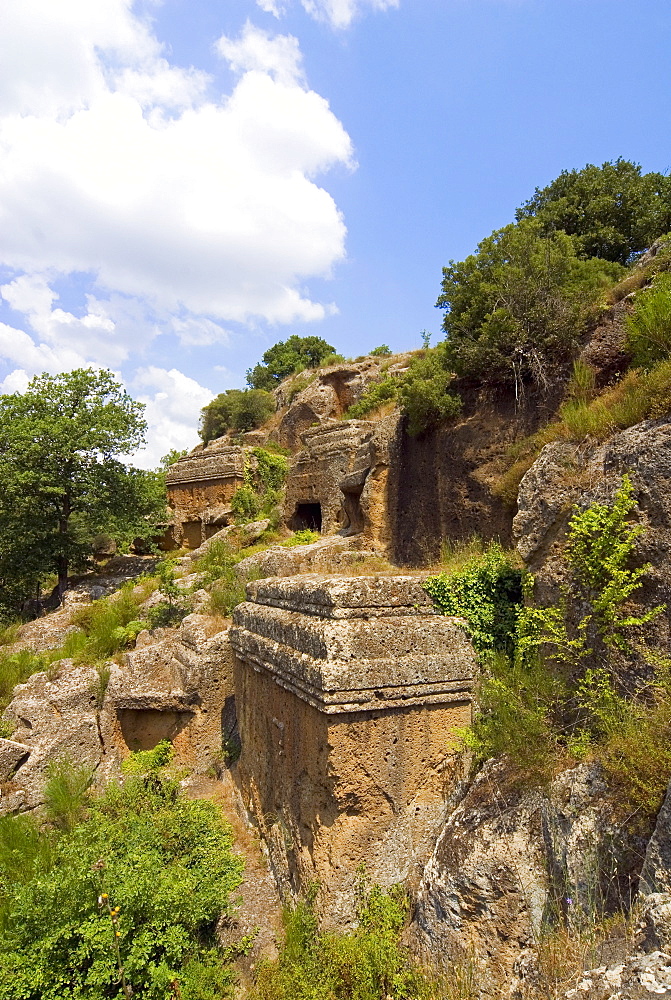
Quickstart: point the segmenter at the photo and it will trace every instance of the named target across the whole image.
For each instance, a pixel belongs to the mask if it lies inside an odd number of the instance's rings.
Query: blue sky
[[[671,170],[670,119],[671,6],[667,0],[410,0],[62,0],[3,0],[0,73],[0,391],[21,391],[32,374],[90,364],[111,367],[147,406],[150,445],[139,461],[150,466],[170,448],[195,444],[199,408],[215,393],[244,384],[244,374],[269,345],[293,333],[322,335],[346,355],[355,356],[385,342],[397,351],[420,346],[423,328],[439,338],[441,315],[434,307],[444,263],[467,255],[482,237],[513,218],[514,208],[563,169],[625,156],[649,170]]]

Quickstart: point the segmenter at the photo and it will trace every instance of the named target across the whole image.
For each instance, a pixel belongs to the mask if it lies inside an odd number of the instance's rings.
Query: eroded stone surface
[[[326,534],[363,534],[368,543],[385,551],[390,544],[388,473],[396,443],[399,421],[397,413],[376,422],[361,420],[327,422],[322,426],[305,431],[302,436],[303,448],[294,458],[287,481],[285,511],[288,526],[295,530],[299,528],[316,528]]]
[[[118,773],[119,762],[132,751],[153,748],[162,738],[171,740],[177,761],[201,772],[222,762],[222,744],[237,740],[232,652],[228,643],[228,622],[194,613],[186,617],[178,629],[159,629],[139,634],[136,648],[126,654],[123,666],[109,663],[109,681],[101,701],[100,677],[95,669],[65,660],[53,666],[49,674],[37,673],[15,689],[13,699],[3,715],[15,727],[11,741],[0,741],[0,771],[10,768],[11,787],[0,798],[0,812],[34,808],[41,803],[48,765],[62,757],[97,769],[97,780],[102,781]],[[14,748],[24,745],[23,753]]]
[[[475,656],[460,622],[436,615],[417,577],[352,578],[308,576],[295,579],[270,579],[247,585],[249,601],[236,609],[230,639],[236,653],[236,686],[242,749],[238,767],[245,804],[255,818],[268,845],[275,875],[286,893],[298,892],[314,880],[321,882],[320,909],[327,926],[348,924],[354,915],[356,870],[363,861],[371,878],[383,885],[416,882],[448,811],[450,795],[464,767],[455,729],[470,722],[470,693],[475,665]]]

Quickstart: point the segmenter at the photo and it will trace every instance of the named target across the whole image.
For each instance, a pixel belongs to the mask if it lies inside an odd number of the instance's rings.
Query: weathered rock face
[[[248,585],[248,602],[236,608],[230,639],[236,654],[236,685],[242,752],[238,767],[245,804],[253,814],[269,847],[275,874],[287,893],[298,891],[317,879],[321,883],[320,908],[327,925],[342,925],[354,918],[356,870],[363,861],[369,876],[382,885],[416,880],[446,815],[450,793],[462,769],[452,730],[470,721],[470,693],[475,663],[473,651],[458,621],[436,615],[417,577],[348,578],[307,576],[298,579],[271,579]]]
[[[169,503],[173,511],[174,523],[173,532],[174,540],[177,547],[197,548],[211,535],[229,523],[232,517],[230,501],[237,489],[243,485],[245,465],[250,459],[249,453],[243,447],[231,444],[228,438],[218,438],[206,447],[201,445],[170,467],[166,479]]]
[[[194,613],[185,618],[178,630],[162,630],[139,634],[137,648],[126,655],[123,667],[111,663],[108,687],[102,693],[97,670],[65,660],[55,665],[49,675],[40,672],[18,687],[3,717],[16,725],[11,740],[0,741],[0,812],[31,809],[42,803],[47,765],[63,757],[97,769],[100,782],[118,773],[119,762],[131,751],[153,748],[162,738],[172,741],[176,760],[200,772],[221,761],[222,745],[237,740],[232,652],[227,640],[227,622]]]
[[[370,357],[358,362],[349,362],[316,371],[303,373],[295,378],[282,383],[275,392],[278,408],[287,408],[271,435],[278,443],[293,450],[300,447],[303,433],[315,425],[322,425],[332,419],[339,419],[351,405],[357,402],[371,385],[382,378],[385,372],[393,373],[405,370],[412,354],[405,354],[386,359]],[[307,385],[294,395],[295,389],[305,381]]]
[[[574,505],[584,508],[595,502],[609,502],[621,484],[623,474],[629,473],[635,486],[640,522],[645,529],[636,546],[636,561],[652,566],[632,600],[648,608],[661,604],[668,606],[671,598],[671,421],[671,420],[647,421],[616,434],[603,444],[578,446],[560,442],[547,445],[521,482],[518,501],[519,510],[513,522],[513,530],[519,551],[535,577],[536,600],[547,606],[557,601],[564,578],[562,554],[565,533]],[[668,645],[670,628],[669,611],[665,610],[651,626],[660,645]]]
[[[586,763],[559,775],[545,792],[521,790],[511,783],[503,762],[491,761],[483,767],[448,818],[418,889],[409,938],[414,949],[438,964],[442,958],[474,955],[482,968],[481,995],[495,997],[514,992],[525,958],[533,965],[532,950],[544,920],[560,913],[568,922],[596,912],[609,913],[633,901],[644,843],[611,818],[606,785],[597,766]]]
[[[649,954],[631,956],[616,965],[603,966],[584,972],[576,987],[566,991],[562,996],[567,1000],[647,1000],[654,995],[662,995],[671,996],[671,956],[660,951],[656,951]]]
[[[96,706],[94,687],[97,677],[95,670],[88,666],[77,667],[67,660],[55,665],[51,674],[37,673],[15,689],[14,697],[3,717],[15,725],[11,743],[24,745],[24,753],[6,776],[0,799],[0,813],[33,809],[43,801],[43,789],[49,764],[66,757],[75,762],[97,768],[103,763],[105,747]]]
[[[524,793],[506,786],[502,779],[502,764],[492,763],[484,767],[448,819],[426,868],[415,900],[414,915],[409,936],[412,948],[430,960],[440,962],[442,955],[456,960],[474,952],[486,971],[481,987],[482,995],[498,996],[501,985],[514,979],[514,966],[522,950],[530,946],[541,924],[548,893],[548,882],[544,863],[541,800],[539,792]]]
[[[359,567],[363,569],[376,563],[384,565],[384,561],[375,551],[364,548],[365,542],[361,536],[327,536],[309,544],[286,547],[280,545],[272,547],[241,560],[236,567],[236,573],[243,581],[253,577],[289,576],[307,573],[334,573],[344,575],[355,572]]]
[[[325,533],[362,534],[367,542],[384,550],[391,542],[388,510],[389,496],[388,485],[389,467],[393,460],[399,417],[393,414],[379,422],[363,421],[332,422],[323,427],[306,431],[302,437],[304,448],[295,458],[287,480],[285,516],[291,529],[310,528]]]
[[[512,515],[502,500],[492,492],[501,473],[500,461],[508,448],[516,439],[532,432],[551,414],[553,399],[542,404],[531,397],[516,411],[514,398],[504,393],[490,396],[467,387],[463,390],[464,408],[462,416],[451,425],[430,430],[413,438],[400,428],[388,479],[389,534],[392,540],[388,555],[396,564],[418,566],[430,564],[439,558],[442,540],[461,540],[477,535],[485,539],[499,539],[505,544],[510,543]]]

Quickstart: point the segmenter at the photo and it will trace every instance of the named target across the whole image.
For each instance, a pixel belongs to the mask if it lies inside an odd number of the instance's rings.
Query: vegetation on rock
[[[657,237],[671,229],[671,178],[661,173],[642,174],[639,165],[621,158],[598,167],[590,163],[580,170],[562,171],[558,178],[542,189],[537,188],[533,196],[516,213],[517,220],[533,217],[539,221],[546,234],[561,231],[575,238],[577,251],[585,258],[594,257],[626,264],[636,255],[648,248]]]
[[[519,395],[530,378],[542,389],[555,379],[572,356],[591,310],[605,288],[623,274],[621,265],[594,258],[585,261],[579,256],[573,238],[561,231],[544,234],[540,223],[532,219],[525,219],[495,232],[480,243],[475,253],[462,262],[452,262],[443,270],[442,291],[436,306],[447,310],[443,325],[446,334],[445,361],[448,371],[485,382],[513,385]]]
[[[201,410],[201,422],[199,433],[205,446],[212,440],[221,436],[230,430],[244,432],[259,428],[275,410],[275,403],[272,394],[259,388],[252,388],[246,390],[230,389],[220,394]]]
[[[270,391],[288,376],[310,368],[315,368],[334,355],[335,348],[321,338],[314,336],[303,337],[293,334],[285,341],[281,341],[269,348],[262,356],[262,361],[247,371],[247,383],[253,389]]]
[[[461,400],[458,395],[449,391],[452,379],[444,360],[444,344],[436,348],[423,351],[411,359],[408,370],[398,375],[384,374],[381,379],[372,383],[357,402],[349,407],[345,416],[346,420],[364,418],[389,402],[396,402],[408,418],[408,430],[411,435],[419,434],[441,422],[456,417],[461,409]]]
[[[321,932],[309,898],[301,901],[285,917],[286,939],[277,962],[263,962],[258,972],[254,1000],[343,1000],[430,1000],[446,995],[435,980],[415,962],[400,942],[400,936],[407,919],[408,905],[405,895],[399,887],[386,893],[377,886],[362,892],[358,927],[349,934]]]
[[[649,566],[631,566],[635,543],[643,529],[630,521],[636,506],[631,480],[626,476],[612,501],[575,509],[568,528],[565,549],[565,566],[568,576],[561,604],[539,608],[530,600],[516,607],[500,600],[491,584],[491,557],[489,553],[451,578],[434,577],[425,584],[440,610],[454,614],[459,608],[468,621],[484,667],[478,698],[480,708],[472,728],[463,735],[466,743],[480,760],[500,756],[508,757],[522,782],[546,782],[560,767],[591,756],[601,761],[623,811],[637,813],[642,820],[656,816],[671,776],[671,665],[652,652],[645,643],[645,628],[661,611],[660,606],[641,610],[631,606],[630,597],[640,588]],[[648,685],[633,687],[626,667],[634,653],[647,659],[654,676]],[[510,647],[491,641],[490,621],[498,619],[505,627]],[[493,594],[499,615],[490,612]]]

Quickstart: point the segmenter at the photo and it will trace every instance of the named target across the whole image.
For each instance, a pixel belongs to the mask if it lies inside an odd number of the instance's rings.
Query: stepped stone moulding
[[[273,871],[284,895],[295,894],[317,880],[321,885],[319,905],[327,926],[346,926],[354,917],[356,906],[356,871],[364,863],[369,877],[383,885],[417,883],[446,815],[449,799],[464,770],[455,728],[470,723],[475,656],[461,621],[436,614],[418,576],[337,577],[306,575],[296,578],[272,578],[248,584],[247,602],[236,607],[230,638],[235,658],[235,687],[242,751],[237,771],[243,798],[268,846]]]

